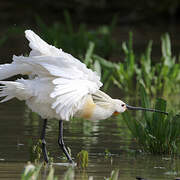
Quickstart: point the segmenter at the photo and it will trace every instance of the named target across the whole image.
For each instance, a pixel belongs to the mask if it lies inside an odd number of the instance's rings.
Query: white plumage
[[[19,79],[14,82],[10,81],[0,81],[4,86],[1,87],[0,97],[6,97],[0,102],[4,102],[15,97],[21,100],[25,100],[28,107],[39,114],[43,118],[49,118],[47,119],[55,118],[64,120],[68,120],[75,115],[89,119],[104,119],[112,115],[115,111],[120,112],[125,112],[125,107],[120,106],[125,103],[119,100],[114,100],[98,89],[103,86],[97,73],[87,68],[85,64],[82,63],[71,55],[62,51],[62,50],[48,44],[44,41],[31,30],[26,30],[25,35],[29,42],[30,49],[32,49],[28,57],[22,56],[13,56],[13,62],[9,64],[0,65],[0,80],[2,80],[18,74],[28,75],[29,79]]]

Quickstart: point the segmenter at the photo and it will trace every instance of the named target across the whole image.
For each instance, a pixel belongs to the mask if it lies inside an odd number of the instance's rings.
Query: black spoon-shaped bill
[[[148,111],[162,113],[168,115],[168,113],[160,110],[152,109],[147,108],[139,107],[130,106],[126,104],[127,109],[130,110],[137,110]]]

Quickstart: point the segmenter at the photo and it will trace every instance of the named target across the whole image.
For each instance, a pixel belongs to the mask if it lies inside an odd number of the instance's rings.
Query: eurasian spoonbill
[[[18,74],[24,75],[28,75],[28,79],[18,79],[15,81],[0,81],[1,86],[0,97],[6,97],[0,101],[1,103],[9,100],[15,97],[20,100],[24,100],[29,108],[34,112],[38,113],[44,121],[41,138],[42,140],[42,149],[44,161],[49,162],[46,148],[45,133],[46,133],[47,120],[55,118],[59,120],[59,132],[58,143],[71,164],[73,162],[63,142],[63,120],[69,121],[73,116],[91,120],[97,120],[105,119],[114,114],[118,114],[123,112],[127,109],[134,110],[144,110],[165,113],[157,110],[130,106],[118,99],[113,99],[109,96],[100,90],[99,90],[102,84],[98,75],[77,59],[71,55],[62,51],[62,50],[48,44],[32,31],[27,29],[24,34],[29,41],[29,45],[31,49],[29,56],[13,56],[13,62],[10,64],[6,64],[0,65],[0,80],[8,78]]]

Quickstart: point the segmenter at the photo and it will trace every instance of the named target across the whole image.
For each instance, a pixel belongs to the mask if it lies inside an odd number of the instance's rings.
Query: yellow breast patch
[[[90,119],[92,117],[94,110],[96,106],[96,105],[93,101],[92,97],[90,96],[89,96],[86,101],[83,107],[82,113],[81,117],[86,119]]]

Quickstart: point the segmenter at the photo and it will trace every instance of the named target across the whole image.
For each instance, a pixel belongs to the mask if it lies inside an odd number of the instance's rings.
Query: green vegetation
[[[177,153],[178,149],[178,144],[180,128],[180,115],[174,115],[173,111],[172,113],[171,111],[168,116],[160,113],[157,113],[143,112],[143,116],[135,119],[134,116],[130,115],[128,112],[123,114],[124,115],[124,119],[132,134],[136,139],[139,144],[141,149],[146,152],[149,152],[155,154],[170,154]],[[145,107],[150,108],[150,101],[147,95],[143,86],[141,86],[140,89],[141,98],[142,106]],[[164,111],[166,111],[166,101],[162,99],[157,99],[156,102],[155,108]]]
[[[115,84],[126,92],[131,94],[135,92],[134,89],[138,90],[139,84],[143,84],[148,94],[155,95],[168,95],[172,93],[172,92],[177,93],[180,89],[180,65],[174,56],[172,56],[170,38],[168,34],[164,34],[161,38],[161,42],[162,56],[160,60],[153,64],[151,58],[152,44],[151,40],[148,45],[145,53],[141,55],[140,59],[138,60],[136,55],[133,50],[132,44],[132,33],[130,33],[130,38],[128,44],[124,42],[122,45],[122,48],[125,54],[125,59],[123,63],[119,63],[116,67],[116,71],[113,76],[113,80]]]
[[[153,64],[151,57],[152,47],[152,41],[149,41],[148,45],[146,49],[145,53],[142,54],[140,58],[134,53],[133,46],[133,42],[132,33],[130,33],[128,43],[124,42],[122,44],[122,48],[125,55],[124,61],[117,63],[113,63],[101,57],[93,52],[95,45],[93,42],[91,42],[87,51],[84,62],[87,66],[96,71],[100,76],[101,74],[101,79],[104,84],[104,90],[108,90],[113,84],[119,87],[121,91],[127,94],[135,96],[138,95],[134,93],[136,93],[140,84],[144,86],[146,90],[149,95],[158,96],[167,96],[171,94],[171,93],[175,93],[179,92],[180,88],[180,64],[177,64],[180,60],[176,60],[176,58],[172,55],[171,48],[171,44],[169,35],[167,33],[161,36],[161,42],[162,56],[160,61]]]
[[[88,167],[88,152],[84,150],[81,150],[77,155],[77,166],[84,169],[84,168]]]
[[[55,47],[61,48],[65,51],[79,58],[83,56],[85,53],[89,45],[89,42],[93,41],[96,47],[95,52],[96,53],[103,57],[109,57],[117,48],[116,42],[112,39],[112,33],[114,29],[114,27],[116,23],[116,18],[115,16],[112,22],[109,26],[101,26],[96,29],[98,30],[89,30],[85,24],[80,24],[79,27],[74,27],[69,13],[66,11],[64,11],[64,19],[65,23],[55,23],[51,26],[46,25],[41,18],[37,16],[36,19],[37,25],[40,30],[40,36],[46,41],[51,44],[57,46]]]
[[[105,157],[104,155],[105,159],[107,159],[111,157],[112,159],[112,155],[111,152],[107,149],[106,148],[104,154],[105,152]]]
[[[29,147],[30,161],[35,163],[36,164],[40,163],[40,162],[42,155],[42,150],[41,145],[42,147],[42,142],[40,138],[36,143],[37,144],[33,144],[32,139],[29,143]],[[51,163],[53,162],[53,158],[49,156],[50,153],[48,151],[49,160],[50,164]]]
[[[29,143],[30,161],[33,162],[37,163],[41,161],[40,160],[42,152],[41,146],[42,144],[41,140],[40,140],[35,144],[34,145],[32,139]]]

